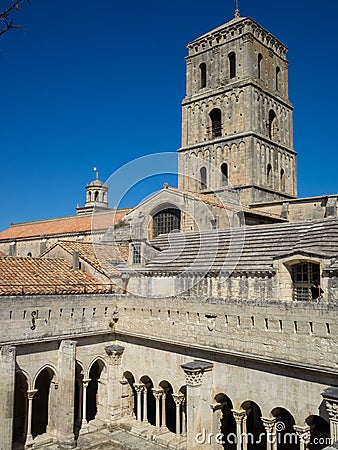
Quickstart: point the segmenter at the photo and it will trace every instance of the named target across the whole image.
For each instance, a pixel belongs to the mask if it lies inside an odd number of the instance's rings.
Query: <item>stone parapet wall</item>
[[[254,358],[260,357],[268,360],[299,365],[315,370],[337,371],[338,361],[338,343],[337,339],[338,325],[338,313],[337,304],[293,303],[235,301],[218,299],[207,300],[179,298],[175,299],[143,299],[135,297],[111,295],[97,295],[95,296],[57,296],[20,298],[16,297],[4,297],[1,301],[0,313],[1,343],[19,344],[23,342],[68,338],[75,339],[79,336],[117,331],[122,336],[124,332],[159,340],[170,341],[178,344],[199,346]]]

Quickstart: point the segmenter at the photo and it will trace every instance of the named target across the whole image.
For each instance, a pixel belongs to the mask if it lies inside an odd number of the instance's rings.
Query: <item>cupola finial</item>
[[[236,0],[236,4],[235,15],[236,19],[238,17],[240,17],[239,4],[238,5],[239,0]]]
[[[95,171],[96,175],[96,180],[98,180],[99,176],[97,167],[94,167],[93,170]]]

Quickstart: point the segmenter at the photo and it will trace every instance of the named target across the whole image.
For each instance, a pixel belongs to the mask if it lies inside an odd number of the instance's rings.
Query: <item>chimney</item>
[[[73,269],[74,271],[78,271],[80,269],[80,265],[79,258],[80,257],[79,252],[75,251],[73,253]]]

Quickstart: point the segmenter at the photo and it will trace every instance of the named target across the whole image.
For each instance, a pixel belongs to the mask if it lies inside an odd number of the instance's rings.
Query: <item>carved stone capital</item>
[[[38,391],[37,389],[32,389],[34,390],[27,390],[27,396],[28,400],[32,400],[34,396]]]
[[[246,417],[246,411],[244,410],[239,410],[239,411],[232,409],[233,416],[237,424],[242,424],[243,421]]]
[[[145,386],[142,382],[142,384],[135,383],[134,385],[135,391],[136,389],[137,394],[142,394],[143,390],[144,392]]]
[[[275,418],[267,418],[261,417],[261,422],[262,420],[263,426],[264,426],[267,433],[271,433],[274,432],[275,422],[276,424],[277,419]]]
[[[310,426],[302,426],[294,425],[293,427],[297,435],[301,442],[303,442],[305,445],[306,446],[309,444],[311,439]]]
[[[108,357],[109,362],[115,365],[117,365],[121,364],[123,352],[124,352],[125,347],[120,346],[116,345],[117,346],[111,345],[113,346],[109,346],[105,347],[105,350]]]
[[[212,370],[213,364],[208,362],[195,360],[195,361],[181,365],[181,367],[184,371],[186,376],[186,384],[192,386],[198,386],[202,384],[203,374],[207,371]]]
[[[182,405],[185,399],[185,398],[184,394],[173,394],[172,396],[176,405],[177,406],[178,406]]]
[[[330,420],[338,421],[338,402],[334,402],[329,400],[326,400],[326,407]]]
[[[333,387],[333,386],[324,390],[321,394],[323,397],[325,401],[326,407],[330,420],[331,421],[338,421],[338,387]]]
[[[86,388],[87,388],[89,383],[91,380],[90,378],[86,378],[88,379],[83,379],[82,382],[83,387]]]
[[[156,400],[159,400],[163,394],[164,393],[163,389],[160,389],[152,388],[152,391],[154,396]]]

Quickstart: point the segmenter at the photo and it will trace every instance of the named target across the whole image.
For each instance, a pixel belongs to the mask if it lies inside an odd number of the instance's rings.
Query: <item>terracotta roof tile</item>
[[[115,224],[127,214],[128,210],[121,210],[121,211],[84,216],[73,216],[39,221],[14,224],[0,233],[0,240],[11,239],[16,239],[28,237],[41,236],[58,235],[58,234],[86,232],[86,231],[106,229]]]
[[[113,266],[114,262],[128,261],[129,250],[129,246],[105,244],[97,244],[74,241],[58,241],[57,243],[47,249],[41,256],[46,256],[50,251],[58,245],[71,254],[78,252],[81,258],[97,270],[108,275],[118,271]]]
[[[68,262],[60,258],[47,259],[24,257],[0,257],[0,295],[31,295],[97,293],[108,293],[112,292],[112,287],[101,283],[94,277],[82,271],[74,271]]]

